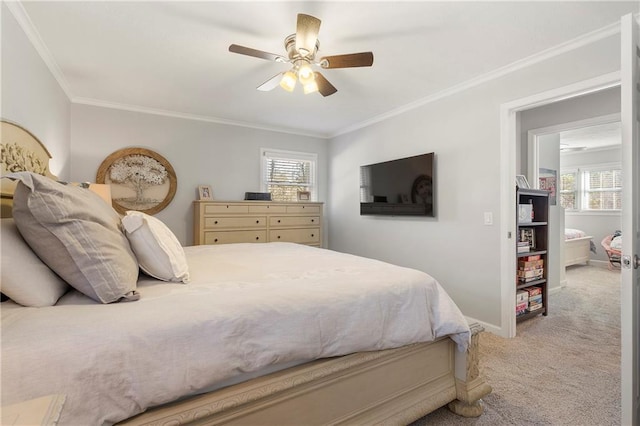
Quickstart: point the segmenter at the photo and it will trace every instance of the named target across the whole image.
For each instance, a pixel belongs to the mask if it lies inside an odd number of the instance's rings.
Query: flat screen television
[[[435,181],[434,167],[435,153],[428,153],[419,155],[366,165],[360,167],[360,215],[418,216],[435,217],[435,199],[434,195]]]

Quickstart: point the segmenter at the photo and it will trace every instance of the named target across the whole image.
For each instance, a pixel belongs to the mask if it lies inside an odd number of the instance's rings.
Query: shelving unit
[[[517,188],[517,209],[517,242],[527,241],[527,251],[521,251],[520,244],[517,245],[517,256],[516,293],[520,290],[527,291],[527,310],[518,314],[518,299],[516,303],[516,321],[520,322],[538,315],[548,315],[548,240],[549,198],[549,191],[524,188]],[[540,288],[541,298],[534,295],[536,286]],[[530,300],[541,300],[541,305],[535,304],[529,305]],[[533,309],[528,308],[533,305]]]

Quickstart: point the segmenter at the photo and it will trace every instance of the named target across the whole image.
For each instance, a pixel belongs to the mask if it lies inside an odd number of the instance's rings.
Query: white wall
[[[62,179],[69,179],[70,138],[70,101],[4,3],[2,1],[1,8],[1,94],[0,117],[15,122],[29,131],[45,144],[53,158],[49,169]]]
[[[184,245],[193,244],[193,210],[192,203],[196,198],[198,185],[207,184],[212,186],[214,200],[242,200],[246,191],[260,191],[260,147],[318,153],[318,201],[325,201],[327,197],[327,141],[323,139],[163,116],[75,104],[72,108],[71,157],[71,181],[95,181],[97,170],[104,159],[113,152],[126,147],[140,147],[150,149],[165,157],[172,164],[177,176],[177,192],[172,202],[156,216],[168,225]]]
[[[330,142],[329,159],[330,194],[328,211],[331,224],[329,242],[332,249],[368,256],[426,271],[438,279],[467,316],[497,328],[501,328],[500,240],[501,219],[500,214],[500,104],[615,71],[619,68],[619,37],[614,36],[519,70],[465,91],[430,103],[387,120],[336,138]],[[380,218],[359,216],[358,171],[361,165],[429,151],[436,152],[436,191],[437,219]],[[493,213],[494,226],[483,226],[484,211]]]

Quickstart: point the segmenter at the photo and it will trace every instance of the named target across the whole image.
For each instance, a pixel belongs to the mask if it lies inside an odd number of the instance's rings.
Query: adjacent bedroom
[[[503,2],[281,1],[52,1],[0,0],[0,198],[0,408],[2,425],[401,425],[626,424],[633,416],[625,391],[634,369],[626,363],[621,286],[624,148],[625,48],[636,42],[640,5],[635,1],[507,1]],[[532,153],[528,132],[554,127],[553,164]]]

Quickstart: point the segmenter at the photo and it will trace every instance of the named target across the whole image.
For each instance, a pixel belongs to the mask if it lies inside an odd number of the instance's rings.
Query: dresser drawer
[[[287,229],[269,230],[269,242],[291,242],[307,244],[320,243],[320,228],[307,228],[305,229]]]
[[[259,242],[266,242],[267,231],[263,230],[258,230],[254,231],[230,231],[204,232],[204,244],[219,244]]]
[[[266,228],[267,221],[265,216],[233,217],[227,217],[221,216],[219,217],[206,217],[204,220],[204,228],[207,229],[236,228]]]
[[[320,222],[320,218],[317,216],[275,216],[269,218],[269,223],[270,227],[285,227],[298,226],[296,227],[305,226],[319,226]]]
[[[286,213],[291,213],[312,214],[320,214],[321,207],[317,205],[312,205],[303,204],[299,205],[291,205],[286,207]]]
[[[249,208],[249,212],[252,213],[285,213],[286,211],[286,206],[274,205],[250,205]]]
[[[249,213],[249,205],[219,204],[208,204],[204,206],[204,215],[215,214],[245,214]]]

